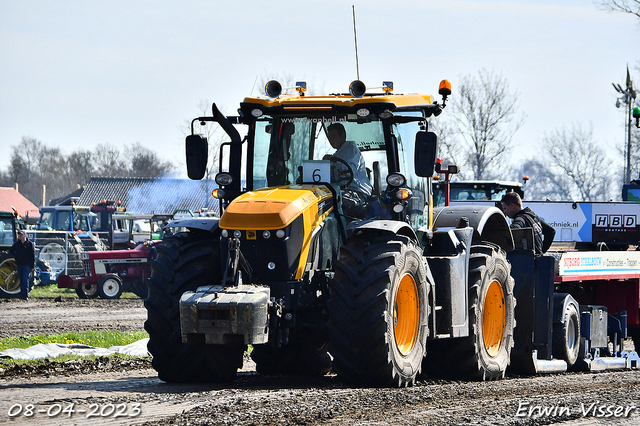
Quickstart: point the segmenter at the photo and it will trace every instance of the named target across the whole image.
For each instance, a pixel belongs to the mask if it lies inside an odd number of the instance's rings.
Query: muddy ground
[[[72,425],[96,423],[114,425],[142,424],[149,425],[284,425],[288,424],[325,425],[530,425],[556,424],[577,425],[613,424],[640,425],[640,371],[627,371],[522,377],[510,376],[506,380],[487,383],[424,380],[408,389],[365,389],[346,386],[332,374],[318,379],[279,376],[269,377],[257,375],[249,358],[235,381],[224,385],[170,385],[159,381],[148,359],[127,360],[100,358],[93,361],[51,362],[38,369],[6,369],[0,373],[0,424]],[[146,314],[141,300],[82,300],[70,297],[57,302],[50,300],[0,300],[0,336],[5,336],[101,329],[142,330]]]

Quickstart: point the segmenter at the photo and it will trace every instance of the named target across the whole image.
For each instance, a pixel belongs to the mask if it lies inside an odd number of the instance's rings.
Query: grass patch
[[[95,347],[108,348],[112,346],[121,346],[129,344],[148,337],[148,334],[144,331],[132,331],[126,332],[101,330],[78,333],[66,333],[54,335],[43,335],[9,337],[0,339],[0,351],[12,348],[19,348],[24,349],[39,344],[53,343],[68,344],[82,344]]]
[[[78,297],[74,289],[62,288],[58,288],[56,283],[51,285],[35,286],[29,294],[29,298],[44,299],[52,299],[61,296],[65,298],[78,298]],[[129,292],[123,292],[120,298],[125,299],[135,299],[140,298],[136,294]]]

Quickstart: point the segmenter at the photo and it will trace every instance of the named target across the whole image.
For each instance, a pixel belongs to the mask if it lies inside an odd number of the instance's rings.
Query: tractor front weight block
[[[206,344],[228,344],[243,339],[245,344],[263,344],[268,342],[268,309],[270,301],[270,289],[266,287],[243,285],[236,287],[230,287],[214,286],[200,287],[194,292],[185,292],[180,299],[180,318],[182,339],[184,343],[202,341],[202,335]]]

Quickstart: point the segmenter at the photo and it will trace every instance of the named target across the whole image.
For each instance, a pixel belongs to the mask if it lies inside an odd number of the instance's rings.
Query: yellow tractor
[[[433,207],[432,184],[437,152],[437,137],[429,129],[429,120],[442,112],[452,88],[446,79],[440,85],[441,103],[424,94],[394,94],[392,81],[373,91],[356,79],[347,93],[306,97],[306,83],[298,82],[294,94],[285,94],[277,81],[267,83],[265,96],[246,97],[236,116],[226,117],[213,104],[211,116],[195,118],[185,144],[189,178],[203,179],[207,165],[208,139],[193,132],[194,123],[217,123],[231,139],[220,146],[217,198],[221,206],[221,217],[177,220],[167,225],[172,232],[157,248],[145,304],[148,311],[149,350],[160,379],[169,382],[208,382],[234,379],[248,344],[259,374],[323,375],[332,369],[342,380],[362,386],[405,386],[413,384],[420,373],[465,379],[490,380],[504,377],[513,344],[515,297],[506,253],[515,247],[505,216],[496,207]],[[235,125],[246,125],[246,136],[241,137]]]

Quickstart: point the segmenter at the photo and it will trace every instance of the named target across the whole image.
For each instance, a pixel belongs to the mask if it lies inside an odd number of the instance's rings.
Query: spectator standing
[[[17,270],[20,283],[20,287],[21,291],[20,295],[21,299],[28,300],[28,296],[30,288],[30,283],[29,279],[30,275],[35,269],[35,251],[33,243],[28,238],[23,230],[18,230],[17,235],[18,239],[9,250],[9,253],[13,255],[17,266]]]

